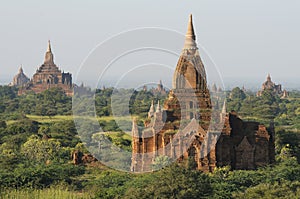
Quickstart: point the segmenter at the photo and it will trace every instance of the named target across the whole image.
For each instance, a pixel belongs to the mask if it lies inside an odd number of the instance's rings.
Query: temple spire
[[[54,64],[53,55],[51,48],[51,44],[49,39],[48,41],[48,44],[47,51],[45,55],[45,58],[44,63],[47,64]]]
[[[267,79],[267,81],[271,81],[271,77],[269,72],[268,74]]]
[[[197,49],[196,40],[196,38],[194,30],[193,23],[192,15],[191,13],[189,17],[188,28],[185,36],[185,40],[184,49]]]
[[[49,39],[48,41],[48,45],[47,52],[52,52],[51,49],[51,44]]]
[[[22,64],[19,68],[19,74],[23,73],[23,71]]]

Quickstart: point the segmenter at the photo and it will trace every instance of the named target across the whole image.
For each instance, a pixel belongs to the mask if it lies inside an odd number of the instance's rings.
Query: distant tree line
[[[281,99],[278,95],[274,95],[272,92],[267,90],[263,92],[261,96],[257,97],[255,93],[251,92],[252,91],[245,92],[238,87],[236,87],[227,93],[227,107],[228,111],[235,110],[242,118],[250,120],[254,120],[262,122],[268,125],[272,121],[274,121],[276,126],[285,125],[294,125],[294,127],[298,127],[298,125],[300,118],[300,91],[294,91],[289,93],[290,97],[286,99]]]
[[[5,116],[5,118],[9,117],[12,119],[20,119],[24,115],[52,116],[59,115],[72,115],[72,97],[66,96],[62,90],[58,88],[53,88],[37,94],[33,92],[18,96],[16,87],[0,86],[0,118]],[[159,99],[163,102],[166,96],[164,95],[155,95],[150,91],[143,91],[145,90],[138,91],[131,89],[122,89],[106,88],[104,89],[98,89],[90,96],[95,98],[96,113],[99,117],[104,116],[120,116],[128,114],[139,115],[145,118],[153,99],[156,103]],[[83,101],[80,103],[81,107],[75,107],[78,108],[82,108],[83,111],[95,111],[93,110],[86,110],[84,99],[88,98],[82,97]],[[113,103],[114,110],[112,110],[111,104]],[[125,112],[127,108],[130,112]],[[128,102],[124,101],[128,98]]]

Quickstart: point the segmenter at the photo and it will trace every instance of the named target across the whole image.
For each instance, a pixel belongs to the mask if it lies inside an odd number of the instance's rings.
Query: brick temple
[[[167,156],[181,164],[188,162],[192,162],[195,169],[205,172],[212,172],[217,166],[229,166],[233,169],[254,169],[260,166],[264,166],[274,162],[275,157],[274,132],[274,127],[267,128],[263,125],[256,122],[246,122],[240,119],[234,111],[227,113],[225,102],[218,119],[219,131],[213,130],[210,127],[213,112],[211,98],[207,83],[205,68],[200,56],[197,46],[195,33],[193,25],[192,16],[190,15],[188,26],[183,49],[180,56],[173,76],[172,89],[162,108],[158,101],[156,108],[153,102],[152,102],[143,131],[139,128],[136,121],[133,121],[132,134],[132,157],[131,172],[145,172],[153,170],[153,164],[156,158],[160,156]]]
[[[44,62],[37,70],[30,81],[26,82],[26,84],[22,85],[19,90],[19,94],[23,94],[32,91],[36,93],[39,93],[51,88],[61,88],[66,94],[70,96],[73,95],[73,90],[72,75],[69,73],[61,72],[61,70],[55,65],[54,60],[54,56],[52,52],[51,47],[50,40],[48,43],[47,53],[46,51]]]
[[[14,76],[13,81],[8,85],[10,86],[14,86],[18,87],[25,86],[30,80],[25,74],[23,70],[22,65],[19,69],[18,73],[16,73],[18,74]]]
[[[271,79],[271,77],[269,73],[266,80],[263,84],[262,83],[261,90],[258,91],[256,95],[259,97],[260,95],[261,97],[264,91],[269,91],[274,95],[276,95],[282,98],[288,98],[288,93],[286,89],[282,90],[282,85],[280,84],[275,84]]]

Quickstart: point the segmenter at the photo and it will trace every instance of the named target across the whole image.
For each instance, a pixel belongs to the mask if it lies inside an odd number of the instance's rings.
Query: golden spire
[[[185,40],[184,49],[197,49],[196,40],[196,38],[194,30],[193,23],[192,14],[190,14],[189,18],[188,27],[185,37],[186,37]]]
[[[186,35],[188,37],[192,37],[193,40],[197,40],[196,39],[194,31],[193,23],[192,14],[190,14],[189,19],[188,25],[188,29]]]
[[[51,52],[51,44],[49,39],[48,41],[48,45],[47,52]]]
[[[50,40],[48,40],[48,44],[47,51],[45,55],[45,58],[44,63],[47,64],[54,64],[54,59],[51,49],[51,45]]]

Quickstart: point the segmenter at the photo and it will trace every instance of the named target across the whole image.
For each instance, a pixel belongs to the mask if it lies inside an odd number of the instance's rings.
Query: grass
[[[47,116],[41,116],[31,115],[27,115],[25,116],[32,120],[42,123],[58,122],[59,121],[73,120],[73,116],[70,115],[66,116],[59,115],[51,117]]]
[[[119,135],[121,133],[117,132],[106,132],[105,134],[112,138],[112,139],[116,139]],[[131,141],[132,140],[131,133],[132,132],[126,132],[121,136],[123,139],[130,140]]]
[[[70,120],[74,120],[74,116],[70,115],[65,115],[67,116],[62,115],[58,115],[50,117],[48,116],[44,116],[30,115],[26,115],[29,119],[34,120],[41,123],[45,123],[56,122]],[[105,116],[101,117],[96,117],[98,118],[93,117],[89,117],[89,119],[101,121],[119,120],[126,120],[130,121],[133,119],[129,116],[120,117],[108,116]],[[80,118],[79,116],[75,116],[75,118]],[[16,121],[11,121],[11,123],[15,122]],[[84,118],[83,116],[82,118]]]
[[[65,190],[54,188],[48,188],[43,190],[35,189],[31,189],[19,190],[15,189],[11,190],[5,190],[0,192],[0,198],[3,199],[91,199],[93,196],[89,193],[72,192],[72,191]]]

